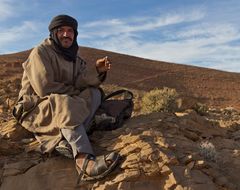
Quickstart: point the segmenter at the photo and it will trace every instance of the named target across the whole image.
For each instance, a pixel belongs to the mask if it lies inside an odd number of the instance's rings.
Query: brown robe
[[[88,87],[97,87],[103,81],[105,77],[98,74],[95,67],[95,64],[86,64],[79,56],[76,63],[67,61],[60,55],[55,52],[52,47],[52,40],[46,39],[40,45],[33,49],[27,60],[23,64],[24,71],[22,81],[22,88],[19,94],[19,101],[17,106],[23,106],[23,114],[19,119],[19,120],[23,127],[35,134],[36,138],[41,142],[41,152],[51,152],[58,142],[61,140],[62,136],[60,129],[65,128],[73,129],[77,126],[81,125],[88,116],[90,112],[91,102],[91,95]]]

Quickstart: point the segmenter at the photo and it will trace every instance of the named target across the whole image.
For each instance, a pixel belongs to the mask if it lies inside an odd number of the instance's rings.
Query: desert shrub
[[[200,115],[203,116],[207,114],[209,109],[208,108],[205,104],[200,103],[196,103],[192,108],[194,110]]]
[[[164,87],[163,89],[159,89],[157,88],[145,94],[142,99],[142,113],[145,114],[153,112],[172,112],[176,110],[176,107],[177,109],[179,105],[178,104],[177,97],[178,99],[178,94],[175,89]]]
[[[202,141],[199,146],[200,155],[204,157],[206,160],[213,161],[215,162],[217,158],[217,153],[215,147],[211,142],[207,141]]]

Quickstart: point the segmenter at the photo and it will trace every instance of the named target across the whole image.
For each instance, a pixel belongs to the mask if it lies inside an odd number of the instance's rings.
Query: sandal
[[[66,140],[61,140],[63,141],[60,141],[58,145],[55,147],[55,150],[60,154],[68,158],[73,159],[73,154],[72,149],[70,145]]]
[[[80,168],[76,163],[76,169],[78,173],[78,177],[77,184],[79,184],[81,180],[82,181],[89,181],[101,179],[103,178],[110,173],[114,169],[118,162],[120,157],[118,153],[112,152],[112,153],[105,155],[99,156],[94,159],[91,155],[87,155],[83,163],[82,168]],[[95,163],[93,167],[89,173],[86,172],[86,170],[88,163],[91,160],[95,160]],[[107,165],[107,161],[111,161],[112,163],[109,165]]]

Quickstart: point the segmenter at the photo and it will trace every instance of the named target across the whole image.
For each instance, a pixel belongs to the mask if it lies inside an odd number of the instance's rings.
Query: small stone
[[[151,162],[155,162],[159,160],[160,158],[160,151],[159,150],[155,150],[152,154],[149,155],[149,159]]]
[[[239,157],[240,155],[240,150],[238,150],[234,149],[233,152],[233,157]]]
[[[135,154],[131,154],[127,156],[126,160],[122,163],[121,168],[127,168],[131,167],[131,165],[138,163],[140,158]]]
[[[187,167],[184,171],[184,176],[188,178],[191,178],[191,169],[190,169]]]
[[[137,147],[140,147],[142,151],[143,150],[146,150],[152,148],[152,146],[150,144],[143,141],[139,141],[135,143]]]
[[[123,136],[121,140],[126,144],[127,142],[129,144],[134,143],[139,140],[140,140],[139,137],[140,136],[133,135],[135,136],[125,135],[127,136]]]
[[[175,112],[175,115],[178,117],[182,117],[188,115],[188,113],[184,112]]]
[[[149,161],[152,153],[153,153],[153,152],[152,148],[150,148],[146,150],[141,150],[140,154],[141,153],[140,155],[141,159],[141,161]]]
[[[124,148],[121,150],[120,149],[121,155],[128,155],[132,153],[139,153],[140,152],[140,148],[134,144],[132,145],[128,145]]]
[[[168,163],[171,165],[178,165],[179,163],[179,162],[175,156],[174,157],[170,157]]]
[[[141,174],[139,170],[125,170],[125,172],[121,174],[116,176],[112,181],[114,182],[112,183],[119,183],[123,181],[128,181],[128,180],[130,181],[138,178]]]
[[[188,165],[187,163],[187,168],[191,170],[194,166],[195,164],[195,162],[194,161],[190,162]]]
[[[118,183],[124,181],[125,177],[124,173],[122,174],[120,174],[115,177],[112,181],[115,183]]]
[[[206,167],[207,166],[204,160],[199,160],[195,162],[195,168],[197,169],[201,169]]]
[[[25,138],[27,139],[22,139],[21,142],[25,144],[31,143],[32,142],[36,140],[33,138]]]
[[[138,178],[141,174],[139,170],[125,170],[125,174],[126,176],[125,180],[133,180]]]
[[[162,165],[160,164],[161,165],[157,164],[159,165],[159,169],[160,167],[161,169],[160,173],[164,175],[166,175],[170,173],[171,173],[171,169],[167,166],[165,165],[161,167],[160,166]]]
[[[138,161],[139,160],[139,156],[135,154],[129,154],[131,155],[127,156],[127,161],[130,161],[128,162],[133,161]]]
[[[151,177],[151,176],[155,176],[159,174],[160,172],[160,170],[157,164],[155,163],[156,164],[151,163],[153,164],[149,164],[143,163],[141,167],[144,172],[145,175]]]
[[[109,142],[107,142],[103,145],[105,146],[102,146],[102,144],[100,144],[101,147],[107,147],[107,150],[110,151],[117,150],[122,148],[126,145],[125,144],[120,142],[109,146]]]
[[[187,165],[189,163],[192,161],[193,161],[193,156],[192,155],[188,155],[182,159],[182,162]]]
[[[145,136],[153,136],[152,132],[150,131],[143,131],[142,135]]]
[[[160,138],[158,137],[155,143],[159,145],[161,146],[159,147],[169,148],[169,144],[165,142],[165,139],[164,138]]]
[[[172,172],[169,176],[169,177],[166,181],[164,187],[164,189],[173,189],[171,188],[177,184],[177,182]]]

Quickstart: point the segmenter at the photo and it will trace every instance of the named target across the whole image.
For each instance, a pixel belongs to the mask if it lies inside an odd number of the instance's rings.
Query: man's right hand
[[[99,59],[96,61],[96,66],[97,70],[99,73],[103,73],[110,70],[111,66],[111,63],[107,56],[106,57]]]

